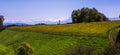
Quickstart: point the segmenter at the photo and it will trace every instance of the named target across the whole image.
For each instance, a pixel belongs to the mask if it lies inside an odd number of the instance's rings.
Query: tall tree
[[[73,23],[87,22],[91,22],[102,21],[108,21],[108,18],[103,14],[99,12],[98,11],[98,10],[94,8],[90,9],[92,8],[81,8],[83,9],[73,10],[71,17],[72,15],[72,19]]]
[[[0,15],[0,30],[4,28],[3,24],[4,18],[4,16]]]

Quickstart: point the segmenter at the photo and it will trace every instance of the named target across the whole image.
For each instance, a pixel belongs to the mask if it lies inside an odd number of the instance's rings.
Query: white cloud
[[[56,22],[58,22],[60,20],[61,21],[63,21],[69,18],[67,17],[58,17],[54,18],[48,18],[43,20],[45,21]]]

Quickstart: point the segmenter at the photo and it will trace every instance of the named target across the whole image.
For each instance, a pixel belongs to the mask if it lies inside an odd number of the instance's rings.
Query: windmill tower
[[[120,14],[119,17],[120,19]]]
[[[60,25],[61,24],[59,19],[58,24]]]

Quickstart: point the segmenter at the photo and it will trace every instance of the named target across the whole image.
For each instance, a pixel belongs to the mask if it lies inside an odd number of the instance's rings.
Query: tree
[[[81,8],[83,9],[73,10],[71,17],[72,15],[72,19],[73,23],[87,22],[91,22],[102,21],[108,21],[108,18],[103,14],[99,12],[98,11],[98,10],[94,8],[90,9],[92,8]]]
[[[33,51],[33,50],[29,44],[25,42],[21,43],[17,50],[17,54],[20,55],[32,55]]]
[[[3,24],[4,18],[4,16],[0,15],[0,30],[4,28]]]

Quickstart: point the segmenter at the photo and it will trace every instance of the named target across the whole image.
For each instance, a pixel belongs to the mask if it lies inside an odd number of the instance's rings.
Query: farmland
[[[118,21],[115,22],[96,22],[86,23],[70,24],[53,25],[42,25],[26,26],[18,26],[6,28],[4,31],[0,32],[0,44],[2,44],[13,49],[14,50],[16,49],[18,45],[22,42],[26,42],[30,44],[34,49],[34,51],[33,55],[66,55],[64,54],[71,52],[68,50],[76,48],[77,46],[81,45],[85,48],[90,47],[94,48],[93,52],[95,53],[92,53],[96,55],[101,53],[103,52],[105,47],[109,45],[110,43],[108,36],[108,32],[113,28],[118,27],[120,24],[120,22]]]

